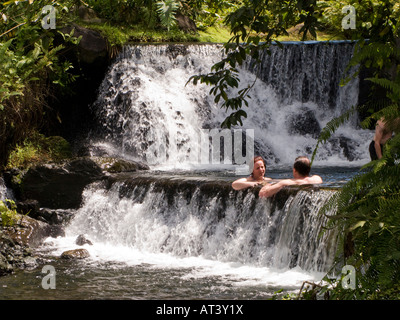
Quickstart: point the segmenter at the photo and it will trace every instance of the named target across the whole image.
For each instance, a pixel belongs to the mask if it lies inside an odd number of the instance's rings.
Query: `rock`
[[[82,5],[78,7],[77,12],[80,19],[86,22],[97,23],[101,23],[104,21],[98,17],[94,10],[88,7]]]
[[[177,23],[179,28],[185,32],[197,32],[197,28],[195,22],[187,16],[185,16],[179,13],[176,13],[175,16]]]
[[[7,259],[0,253],[0,276],[2,276],[10,273],[14,270],[13,269],[12,265],[10,265]]]
[[[22,201],[17,201],[16,204],[17,208],[17,212],[18,212],[23,215],[28,215],[33,218],[37,219],[38,217],[38,213],[40,210],[39,202],[37,200],[29,199],[28,200]]]
[[[36,257],[30,256],[28,256],[24,258],[16,265],[21,269],[33,269],[37,267],[38,267],[39,264]]]
[[[16,204],[17,208],[17,212],[23,215],[27,215],[32,218],[45,222],[51,225],[60,225],[68,221],[72,217],[76,210],[66,209],[59,209],[41,208],[37,200],[28,199],[24,201],[17,201]]]
[[[21,178],[20,188],[22,201],[32,199],[38,201],[40,207],[44,207],[54,209],[74,209],[79,208],[82,200],[82,190],[90,183],[102,179],[104,175],[100,167],[93,161],[87,158],[77,158],[62,164],[44,164],[31,167]]]
[[[73,37],[82,37],[78,45],[78,54],[81,61],[88,64],[102,64],[108,60],[108,49],[107,41],[99,32],[85,28],[75,24],[71,24],[73,25],[65,27],[60,31],[70,34],[74,30]]]
[[[358,142],[342,135],[341,135],[337,137],[331,137],[328,141],[328,142],[331,146],[331,150],[335,152],[336,153],[341,153],[350,161],[358,160],[359,156],[356,151],[359,146]]]
[[[90,255],[87,249],[74,249],[73,250],[69,250],[64,252],[61,254],[61,258],[66,259],[81,259],[88,258]]]
[[[38,266],[37,258],[32,256],[32,250],[27,244],[22,242],[20,244],[18,237],[13,237],[14,233],[21,227],[15,226],[11,227],[5,228],[0,228],[0,276],[2,276],[13,272],[15,268],[26,269],[30,269],[34,268]]]
[[[75,242],[76,244],[81,246],[86,244],[93,245],[93,244],[90,240],[86,238],[86,236],[81,234],[81,235],[78,236]]]
[[[69,209],[58,209],[40,208],[40,209],[37,214],[37,218],[35,218],[48,223],[51,225],[63,225],[64,223],[69,221],[73,216],[75,212],[75,210]]]
[[[300,113],[295,114],[290,116],[287,121],[288,130],[291,135],[306,135],[308,134],[317,139],[321,131],[321,128],[317,120],[313,111],[307,108],[300,108]]]
[[[142,170],[150,170],[149,166],[143,163],[134,161],[111,157],[92,157],[91,159],[97,163],[100,167],[103,170],[110,173],[131,172]]]
[[[28,216],[19,216],[18,221],[14,225],[3,230],[4,235],[5,235],[14,243],[23,246],[36,247],[41,244],[44,239],[48,237],[55,237],[64,235],[64,232],[61,226],[52,226],[46,223],[32,218]]]

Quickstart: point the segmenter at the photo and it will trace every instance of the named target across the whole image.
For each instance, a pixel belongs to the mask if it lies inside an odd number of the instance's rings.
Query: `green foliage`
[[[72,65],[68,62],[59,58],[64,48],[65,43],[77,44],[78,40],[71,34],[63,34],[59,31],[70,19],[69,11],[76,1],[52,1],[51,5],[56,9],[56,30],[44,29],[41,24],[44,15],[41,9],[50,2],[43,0],[33,1],[5,1],[0,6],[0,16],[2,17],[0,27],[0,169],[5,165],[11,148],[25,137],[32,129],[40,127],[49,112],[46,102],[55,86],[66,86],[75,78],[70,72]],[[54,43],[57,36],[57,44]]]
[[[165,1],[160,1],[156,3],[157,8],[157,12],[159,16],[162,25],[167,28],[168,32],[169,31],[171,27],[175,25],[176,20],[175,18],[175,14],[179,6],[179,5],[176,1],[172,0],[163,0]]]
[[[12,226],[15,222],[17,220],[18,214],[16,210],[16,206],[14,201],[9,199],[7,199],[3,201],[0,201],[0,215],[3,227]]]
[[[371,83],[371,94],[366,105],[357,107],[361,110],[365,108],[365,113],[369,114],[362,123],[363,127],[368,128],[378,120],[384,118],[387,128],[395,134],[385,145],[382,158],[371,162],[365,166],[360,174],[350,181],[333,197],[325,210],[336,208],[338,213],[331,217],[330,226],[342,230],[341,249],[337,253],[337,265],[350,264],[357,269],[357,288],[350,293],[336,285],[329,289],[330,298],[353,299],[398,299],[399,295],[397,290],[400,286],[400,183],[398,178],[400,174],[400,62],[397,44],[400,35],[398,25],[393,27],[393,31],[389,37],[374,37],[369,41],[360,41],[352,61],[353,66],[357,64],[365,65],[373,70],[373,77],[365,79]],[[323,131],[320,140],[326,140],[343,121],[347,114],[331,121]],[[345,248],[351,246],[350,252],[346,252]]]
[[[221,0],[215,1],[209,0],[205,1],[193,0],[135,0],[88,0],[87,3],[101,18],[105,19],[109,22],[121,25],[132,26],[132,25],[145,27],[151,29],[156,28],[160,26],[164,27],[169,31],[175,24],[175,16],[178,12],[188,16],[195,20],[198,24],[200,28],[211,26],[215,24],[221,18],[220,14],[229,9],[235,7],[236,1],[229,1]]]
[[[58,162],[71,157],[72,153],[70,145],[66,140],[61,137],[57,136],[46,137],[41,134],[33,132],[30,137],[25,139],[21,144],[19,144],[11,151],[7,166],[7,168],[27,168],[33,165],[46,162]]]

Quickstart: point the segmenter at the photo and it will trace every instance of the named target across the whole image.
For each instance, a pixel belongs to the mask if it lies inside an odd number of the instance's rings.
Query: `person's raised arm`
[[[293,183],[294,182],[290,179],[284,179],[286,180],[282,180],[279,182],[274,184],[268,185],[266,185],[260,190],[259,195],[260,198],[270,197],[274,195],[278,192],[285,186],[292,185]]]
[[[235,190],[241,190],[246,188],[255,186],[256,185],[260,183],[256,181],[249,181],[248,178],[242,178],[237,180],[232,183],[232,188]]]
[[[378,158],[379,159],[383,158],[382,157],[382,152],[381,143],[383,136],[383,127],[382,129],[383,124],[382,121],[378,121],[378,123],[377,123],[374,137],[374,141],[375,151]]]

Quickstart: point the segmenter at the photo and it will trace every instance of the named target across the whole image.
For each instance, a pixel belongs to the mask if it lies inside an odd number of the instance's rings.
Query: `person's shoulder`
[[[245,177],[239,178],[236,180],[234,181],[236,182],[251,181],[253,180],[251,176],[249,177]]]
[[[283,186],[287,186],[297,184],[297,183],[296,179],[285,179],[281,180],[277,183]]]
[[[310,180],[309,178],[310,183],[315,184],[321,183],[323,182],[322,178],[318,175],[312,175],[314,176],[310,177]]]

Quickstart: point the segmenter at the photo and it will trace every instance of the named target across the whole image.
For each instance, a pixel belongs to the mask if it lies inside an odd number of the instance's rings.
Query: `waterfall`
[[[14,200],[14,196],[12,190],[6,186],[4,179],[1,175],[0,178],[0,201],[4,201],[5,199],[9,199]]]
[[[307,42],[302,44],[286,43],[282,49],[272,45],[270,54],[262,53],[260,66],[248,59],[239,71],[242,87],[255,81],[243,126],[224,131],[219,126],[228,114],[217,105],[209,94],[210,86],[186,83],[192,75],[208,73],[212,65],[223,57],[223,46],[206,44],[190,45],[134,45],[125,47],[110,67],[99,89],[98,98],[91,107],[98,125],[90,131],[88,144],[93,155],[111,155],[148,162],[151,169],[148,173],[130,173],[108,176],[107,180],[91,184],[83,191],[83,203],[65,229],[66,238],[49,240],[59,252],[70,249],[78,235],[85,234],[95,245],[86,247],[92,260],[123,263],[127,265],[179,269],[180,279],[223,278],[234,275],[235,283],[253,281],[264,286],[298,288],[304,280],[320,279],[332,265],[337,244],[337,232],[323,229],[329,217],[318,213],[335,191],[322,186],[284,188],[272,198],[259,199],[257,187],[235,192],[230,185],[238,174],[232,174],[229,165],[236,165],[239,158],[236,152],[251,150],[267,159],[267,171],[277,173],[277,179],[299,154],[311,155],[321,130],[332,118],[358,102],[358,79],[354,79],[345,86],[340,86],[339,81],[353,52],[353,42],[326,43]],[[329,169],[333,167],[357,168],[368,160],[368,143],[373,133],[358,127],[358,120],[356,115],[319,149],[314,165],[320,165],[325,172],[324,181],[333,175],[336,182],[348,178],[348,173]],[[214,157],[215,149],[221,152]],[[309,273],[319,273],[316,278]]]
[[[107,184],[95,184],[84,191],[84,204],[78,211],[66,230],[69,235],[85,234],[96,243],[106,243],[114,248],[121,246],[154,254],[166,254],[181,258],[200,257],[207,260],[260,267],[268,267],[285,270],[297,267],[310,271],[324,271],[331,266],[336,243],[334,234],[326,233],[321,236],[322,227],[327,218],[319,215],[318,211],[334,191],[313,189],[293,190],[281,193],[280,198],[270,199],[259,199],[255,190],[233,191],[229,182],[181,178],[130,177]]]
[[[177,168],[201,164],[198,154],[202,147],[201,143],[203,130],[218,129],[228,113],[215,104],[209,94],[210,86],[186,83],[192,75],[208,73],[212,65],[221,59],[223,53],[221,45],[202,44],[194,45],[138,45],[125,47],[111,66],[99,90],[98,98],[92,106],[98,125],[90,134],[91,144],[106,152],[119,154],[125,157],[147,161],[150,165]],[[316,144],[319,133],[329,120],[356,104],[358,100],[358,78],[354,79],[342,87],[339,82],[353,51],[354,43],[342,41],[329,43],[322,42],[286,43],[282,49],[272,45],[270,54],[262,53],[260,66],[249,59],[240,70],[241,87],[246,86],[257,78],[256,83],[250,94],[249,107],[243,107],[248,116],[239,130],[254,130],[254,153],[264,156],[269,166],[289,166],[298,154],[311,154]],[[332,138],[319,149],[315,164],[325,166],[340,165],[359,166],[368,162],[368,143],[373,133],[359,128],[357,115],[347,125],[342,126]]]

